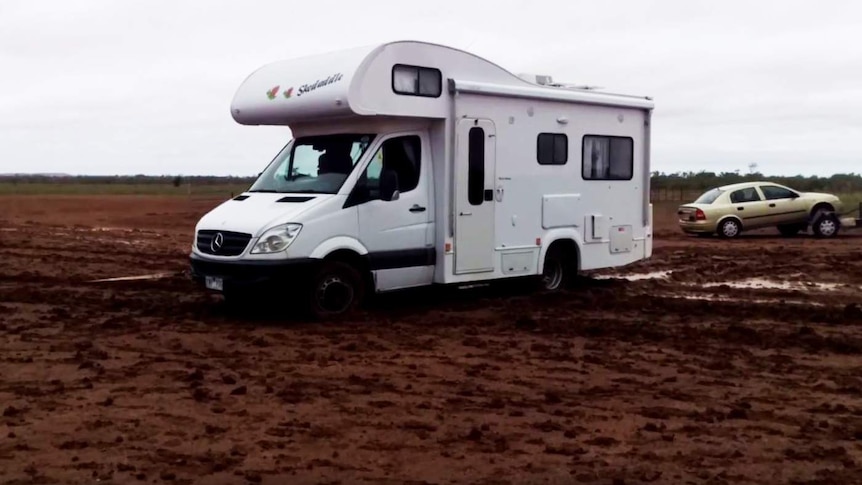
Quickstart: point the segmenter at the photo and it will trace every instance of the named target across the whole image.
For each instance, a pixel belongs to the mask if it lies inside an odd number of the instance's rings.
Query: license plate
[[[221,278],[206,276],[205,281],[206,288],[219,291],[223,291],[223,279]]]

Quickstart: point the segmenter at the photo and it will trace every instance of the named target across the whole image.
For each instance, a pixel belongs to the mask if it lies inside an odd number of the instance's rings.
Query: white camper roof
[[[651,98],[604,93],[588,89],[542,84],[547,77],[535,77],[536,82],[530,82],[485,59],[458,49],[419,41],[397,41],[378,45],[362,47],[270,63],[253,72],[238,88],[231,105],[231,114],[238,123],[249,125],[288,125],[293,123],[369,115],[444,118],[451,109],[447,99],[455,92],[554,100],[645,109],[653,109]],[[426,68],[439,73],[440,85],[439,96],[395,94],[393,69],[396,65]]]

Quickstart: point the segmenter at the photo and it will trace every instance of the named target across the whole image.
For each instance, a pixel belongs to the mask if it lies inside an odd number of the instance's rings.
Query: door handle
[[[743,211],[744,209],[744,207],[738,207],[737,210],[739,211]]]
[[[419,204],[415,204],[408,210],[411,212],[423,212],[427,209],[426,208],[418,205]]]
[[[775,207],[776,205],[775,203],[771,203],[770,202],[769,207]]]
[[[468,216],[472,215],[472,212],[460,212],[459,215],[462,216]]]

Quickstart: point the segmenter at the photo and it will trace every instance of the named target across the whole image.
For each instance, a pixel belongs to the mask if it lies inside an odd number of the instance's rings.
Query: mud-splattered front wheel
[[[839,218],[832,213],[820,212],[815,218],[812,226],[812,230],[815,236],[821,238],[831,238],[837,236],[839,229]]]
[[[363,281],[357,270],[350,265],[339,261],[326,261],[313,277],[307,296],[307,305],[313,318],[322,320],[335,319],[348,315],[363,301],[365,292]]]

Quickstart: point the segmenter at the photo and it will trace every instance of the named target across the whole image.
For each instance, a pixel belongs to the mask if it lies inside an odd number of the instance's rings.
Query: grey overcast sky
[[[862,2],[857,0],[783,1],[750,0],[580,1],[435,0],[431,2],[319,0],[305,1],[230,1],[1,0],[0,5],[0,172],[59,172],[79,174],[178,174],[253,175],[262,169],[290,136],[288,128],[239,126],[228,112],[234,91],[251,71],[271,61],[373,43],[404,39],[431,41],[471,51],[516,72],[550,73],[558,81],[596,84],[610,91],[653,96],[657,105],[654,116],[653,169],[663,171],[746,171],[752,162],[765,174],[830,174],[836,172],[862,172]]]

